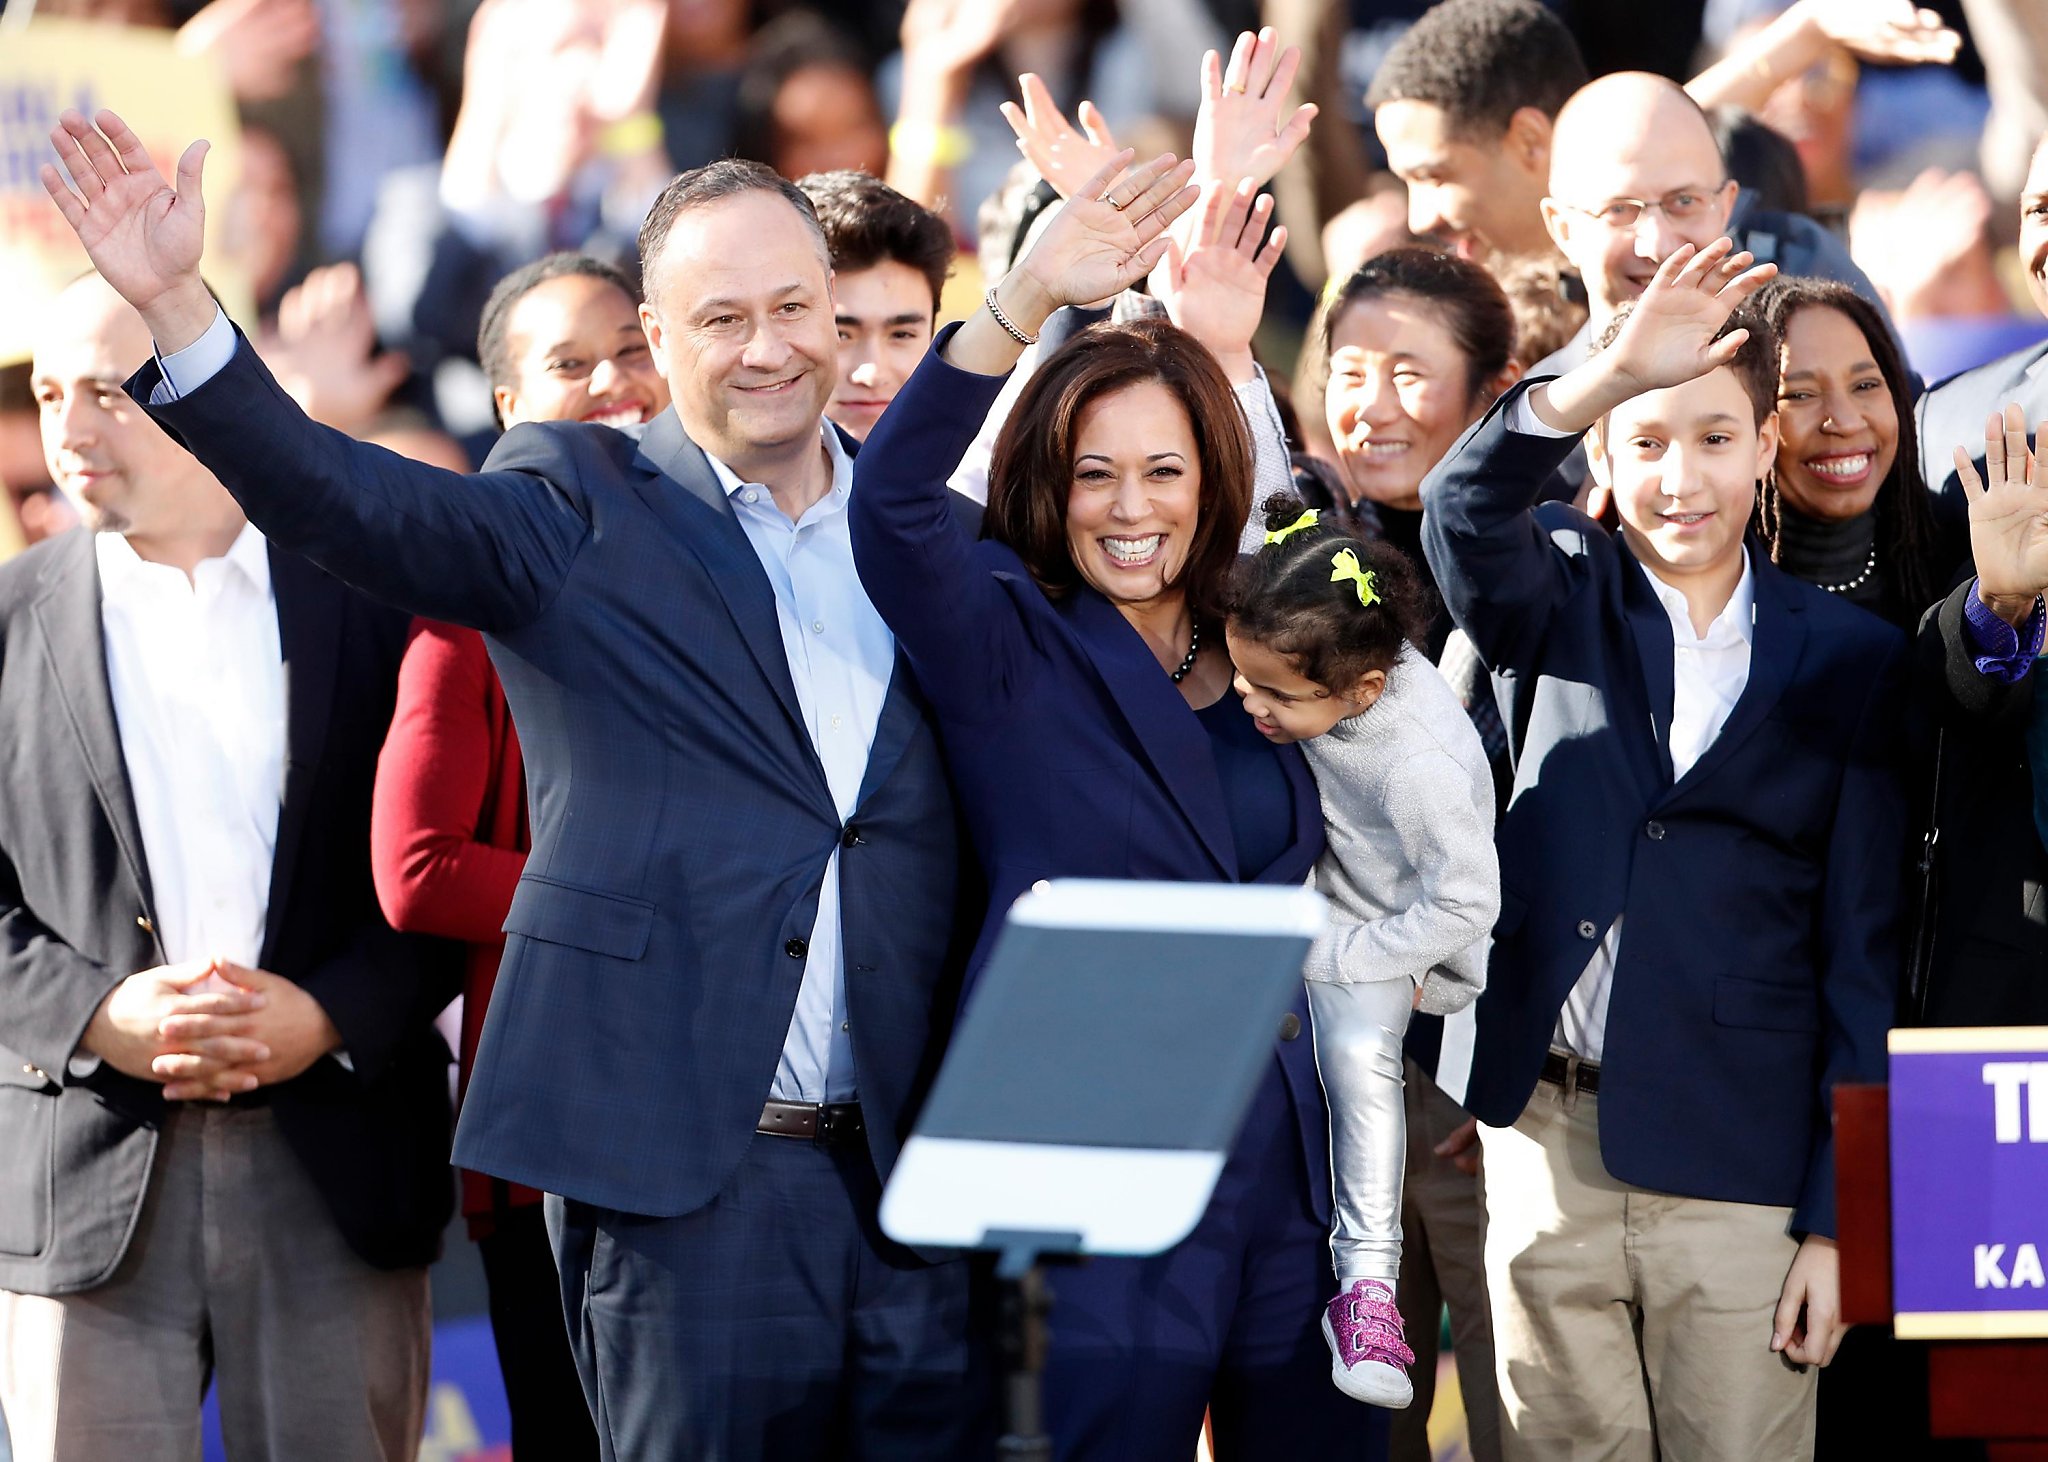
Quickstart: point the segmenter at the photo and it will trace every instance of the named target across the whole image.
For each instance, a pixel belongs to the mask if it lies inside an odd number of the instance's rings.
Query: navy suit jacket
[[[990,906],[967,976],[970,988],[1011,904],[1037,881],[1056,877],[1301,883],[1324,846],[1320,801],[1300,750],[1284,747],[1279,755],[1293,798],[1293,835],[1285,852],[1266,870],[1240,870],[1228,811],[1208,734],[1134,628],[1104,596],[1084,586],[1058,600],[1048,598],[1011,548],[973,539],[948,511],[945,484],[986,417],[1005,379],[962,372],[940,358],[943,334],[880,422],[858,464],[851,510],[856,561],[871,599],[891,625],[935,710],[963,814],[987,875]],[[1304,986],[1275,1046],[1294,1104],[1316,1212],[1328,1216],[1328,1122],[1314,1061]]]
[[[901,659],[882,709],[856,814],[843,826],[795,699],[769,582],[705,456],[667,411],[640,438],[580,423],[521,425],[504,435],[482,474],[467,477],[414,463],[309,422],[244,343],[221,374],[152,414],[217,474],[271,539],[405,611],[483,630],[514,716],[525,757],[533,842],[506,924],[507,946],[458,1126],[454,1157],[461,1166],[615,1210],[663,1216],[692,1212],[717,1194],[753,1139],[792,1015],[828,858],[840,848],[846,999],[872,1160],[885,1176],[936,1065],[957,998],[958,834],[935,740]],[[146,402],[159,373],[153,362],[128,387]]]
[[[1795,1207],[1795,1229],[1832,1235],[1834,1203],[1830,1094],[1836,1080],[1882,1080],[1897,977],[1905,819],[1899,760],[1905,640],[1890,624],[1782,573],[1752,544],[1755,617],[1750,679],[1722,731],[1687,774],[1674,783],[1669,749],[1675,651],[1668,614],[1624,542],[1566,504],[1532,505],[1573,440],[1509,432],[1505,412],[1529,386],[1508,393],[1424,482],[1424,549],[1451,610],[1493,672],[1517,775],[1499,835],[1503,893],[1465,1107],[1490,1125],[1512,1124],[1532,1094],[1563,1003],[1615,918],[1626,916],[1605,1031],[1599,1104],[1602,1158],[1611,1176],[1636,1186],[1689,1196]]]

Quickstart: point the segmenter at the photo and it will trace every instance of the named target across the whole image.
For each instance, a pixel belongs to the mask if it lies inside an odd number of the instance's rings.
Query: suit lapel
[[[1670,617],[1650,583],[1648,574],[1623,544],[1620,549],[1626,565],[1623,575],[1623,607],[1637,650],[1637,662],[1641,670],[1654,741],[1654,783],[1668,788],[1673,778],[1670,739],[1675,697],[1675,651]],[[1640,744],[1629,736],[1630,745]]]
[[[896,654],[891,676],[879,714],[861,786],[855,804],[858,809],[883,785],[901,758],[924,715],[924,707],[915,688],[914,677],[899,647]]]
[[[90,780],[121,855],[134,880],[147,916],[154,921],[153,895],[132,790],[128,779],[106,664],[93,533],[79,528],[56,550],[43,572],[45,588],[34,607],[35,620],[46,646],[51,674],[65,715],[77,738]]]
[[[655,419],[641,440],[637,463],[647,475],[635,485],[644,502],[703,565],[728,610],[741,637],[783,709],[807,757],[818,770],[821,786],[825,780],[799,706],[779,626],[774,591],[754,550],[704,452],[686,437],[672,408]]]
[[[1233,832],[1207,733],[1135,629],[1103,596],[1084,586],[1075,590],[1060,606],[1154,770],[1202,842],[1224,880],[1235,881],[1238,869]]]
[[[1673,790],[1674,794],[1687,789],[1697,781],[1712,774],[1756,730],[1780,700],[1797,669],[1807,632],[1802,604],[1787,589],[1786,577],[1752,544],[1751,555],[1755,613],[1749,677],[1722,730]]]
[[[1304,755],[1298,746],[1277,747],[1281,765],[1289,787],[1293,816],[1293,833],[1288,845],[1268,868],[1250,873],[1251,881],[1276,884],[1299,884],[1309,876],[1323,848],[1323,818],[1320,794]]]
[[[267,903],[262,959],[266,966],[273,957],[298,853],[302,845],[334,703],[345,592],[340,583],[302,559],[271,546],[268,550],[286,692],[284,782]]]

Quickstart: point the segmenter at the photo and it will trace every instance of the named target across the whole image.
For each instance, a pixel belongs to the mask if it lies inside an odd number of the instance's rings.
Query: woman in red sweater
[[[460,1076],[465,1089],[504,946],[502,928],[530,845],[523,765],[507,702],[478,632],[418,619],[400,667],[395,716],[379,762],[372,816],[373,873],[382,908],[394,928],[460,940],[470,945],[460,1039]],[[482,317],[478,354],[491,380],[500,423],[576,419],[626,428],[649,420],[669,404],[667,385],[656,372],[637,316],[638,294],[623,273],[589,256],[557,253],[512,273],[495,288]],[[462,1173],[463,1212],[484,1263],[494,1337],[510,1403],[514,1458],[569,1462],[598,1457],[596,1437],[569,1349],[556,1270],[543,1224],[540,1193],[476,1173]]]

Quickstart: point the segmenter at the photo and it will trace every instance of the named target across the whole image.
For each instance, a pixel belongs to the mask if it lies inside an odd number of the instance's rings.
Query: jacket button
[[[1660,821],[1652,820],[1645,825],[1645,833],[1651,840],[1660,841],[1666,837],[1666,828]]]
[[[793,959],[802,960],[807,954],[808,948],[806,940],[799,938],[791,938],[786,942],[784,949],[787,956]]]
[[[136,921],[137,926],[146,932],[154,933],[154,924],[146,914],[138,914]]]
[[[1581,920],[1577,927],[1577,932],[1582,939],[1589,940],[1595,939],[1598,933],[1597,927],[1592,920]]]
[[[1278,1037],[1284,1041],[1292,1041],[1299,1037],[1301,1030],[1301,1023],[1299,1017],[1290,1011],[1284,1015],[1279,1024]]]
[[[864,841],[857,824],[850,823],[843,829],[841,841],[842,847],[849,848],[861,845]]]

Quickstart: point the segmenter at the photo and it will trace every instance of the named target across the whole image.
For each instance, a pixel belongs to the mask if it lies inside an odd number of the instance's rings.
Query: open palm
[[[1724,237],[1697,251],[1685,244],[1664,262],[1622,326],[1613,346],[1614,360],[1638,392],[1665,388],[1691,381],[1732,360],[1748,336],[1741,328],[1717,337],[1736,307],[1777,274],[1775,264],[1751,265],[1752,254],[1734,251],[1732,241]]]
[[[176,190],[167,183],[132,130],[112,111],[101,111],[93,123],[76,111],[66,111],[51,136],[64,171],[46,163],[40,171],[43,183],[85,249],[97,272],[124,298],[147,316],[149,307],[173,291],[197,282],[204,235],[204,206],[199,185],[207,143],[194,141],[180,158]]]
[[[1958,447],[1955,454],[1959,478],[1968,500],[1969,534],[1981,592],[1987,599],[2029,604],[2048,587],[2048,469],[2029,448],[2024,413],[2018,404],[2009,404],[2002,416],[1992,415],[1986,424],[1984,474],[1981,479],[1966,449]]]
[[[1016,266],[1053,305],[1079,305],[1109,299],[1147,275],[1166,252],[1165,229],[1193,203],[1197,191],[1188,185],[1194,164],[1177,161],[1169,154],[1126,171],[1131,154],[1126,149],[1096,171],[1064,205]]]
[[[1151,275],[1152,293],[1165,306],[1172,321],[1221,357],[1248,350],[1264,313],[1268,281],[1285,248],[1286,230],[1276,229],[1266,238],[1273,207],[1270,195],[1253,196],[1249,183],[1232,190],[1219,183],[1206,188],[1188,245],[1170,243],[1167,255]]]
[[[1307,137],[1318,108],[1310,102],[1288,109],[1286,103],[1302,60],[1298,47],[1281,48],[1272,27],[1256,33],[1240,33],[1226,66],[1214,50],[1205,54],[1202,70],[1202,98],[1195,125],[1193,153],[1202,183],[1220,182],[1229,190],[1248,179],[1256,189],[1275,177]]]

